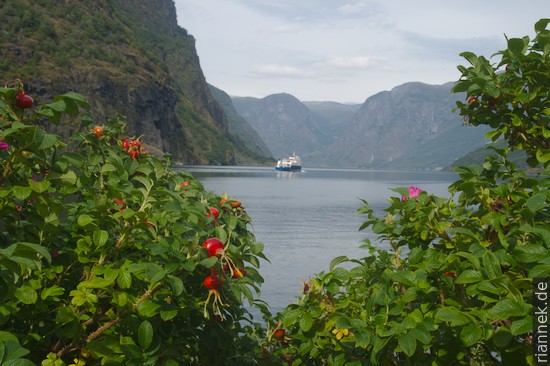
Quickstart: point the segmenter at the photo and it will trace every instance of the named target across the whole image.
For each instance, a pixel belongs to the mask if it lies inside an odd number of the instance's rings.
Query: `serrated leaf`
[[[51,185],[51,182],[48,180],[44,180],[39,182],[29,178],[28,183],[32,190],[38,193],[42,193],[47,191]]]
[[[58,140],[56,135],[52,134],[44,134],[38,147],[39,150],[44,150],[49,148],[55,145],[57,141]]]
[[[398,336],[398,343],[400,347],[406,355],[410,357],[415,353],[416,347],[416,339],[413,333],[412,332],[408,332],[408,333]]]
[[[410,286],[414,286],[415,284],[415,276],[413,272],[408,270],[398,270],[393,276],[393,280],[404,284]]]
[[[453,307],[443,307],[438,310],[436,316],[437,320],[449,322],[453,325],[462,325],[470,323],[470,318],[457,309]]]
[[[21,302],[28,305],[33,304],[37,301],[38,297],[38,295],[36,291],[31,287],[27,285],[25,285],[18,288],[15,293],[16,298]]]
[[[521,319],[513,320],[510,330],[513,335],[517,335],[527,333],[533,331],[533,318],[529,316]]]
[[[138,313],[142,316],[147,317],[151,317],[156,316],[159,312],[160,307],[161,309],[161,305],[155,303],[150,300],[146,300],[144,301],[138,305]]]
[[[127,289],[131,287],[132,285],[132,276],[130,272],[125,271],[121,269],[117,277],[116,282],[117,280],[117,285],[122,289]]]
[[[77,177],[74,171],[70,170],[67,171],[67,172],[63,174],[56,178],[62,181],[65,184],[72,186],[76,184],[78,178]]]
[[[217,263],[218,259],[216,256],[213,256],[202,260],[200,263],[200,264],[206,268],[211,268]]]
[[[462,329],[460,336],[460,338],[464,344],[464,345],[468,347],[473,345],[477,342],[482,339],[483,335],[483,329],[479,327],[475,324],[469,324]]]
[[[13,359],[15,360],[10,360],[2,364],[2,366],[36,366],[36,364],[31,361],[27,359]]]
[[[66,152],[62,154],[62,158],[66,160],[70,165],[75,167],[76,168],[80,168],[84,165],[85,161],[83,157],[79,154],[72,152]]]
[[[483,254],[482,261],[485,270],[490,279],[491,279],[495,278],[503,274],[502,273],[501,266],[499,261],[493,253],[489,251],[488,251]]]
[[[30,186],[24,186],[26,187],[20,186],[14,186],[12,190],[15,197],[20,200],[25,200],[29,197],[33,190]]]
[[[65,291],[65,289],[56,285],[54,285],[54,286],[46,288],[44,288],[41,292],[40,297],[43,301],[49,297],[55,297],[63,295]]]
[[[167,277],[171,287],[174,295],[177,296],[181,295],[184,289],[184,285],[182,280],[178,277],[172,275],[168,275]]]
[[[345,262],[349,260],[347,256],[341,256],[334,258],[330,263],[329,270],[332,271],[336,265],[340,264],[341,263]]]
[[[494,343],[497,347],[502,348],[506,347],[511,341],[513,337],[509,329],[505,327],[500,327],[494,334],[492,338],[492,339]]]
[[[150,346],[152,344],[154,335],[153,328],[150,322],[146,320],[143,320],[138,329],[138,342],[140,346],[141,346],[143,350],[147,350]]]
[[[93,222],[94,220],[92,217],[86,214],[85,214],[78,216],[77,221],[78,225],[83,227]]]
[[[299,321],[300,329],[304,332],[306,332],[310,330],[313,324],[313,319],[310,313],[308,312],[306,312],[302,314],[302,316]]]
[[[109,235],[107,231],[103,230],[94,230],[92,237],[93,241],[94,244],[99,247],[105,245],[109,237]]]
[[[470,269],[463,272],[457,277],[455,282],[458,284],[476,283],[481,281],[484,280],[483,276],[479,271],[471,270]]]
[[[110,163],[105,163],[101,168],[101,173],[106,174],[104,173],[112,172],[116,171],[116,169],[114,165]]]
[[[530,306],[524,303],[519,302],[511,299],[503,299],[494,305],[489,311],[489,315],[494,319],[500,320],[507,319],[514,316],[523,316],[529,313]]]
[[[529,209],[533,213],[546,207],[547,207],[546,200],[546,194],[540,192],[532,196],[527,200],[526,205]]]
[[[535,266],[529,270],[529,277],[534,278],[549,278],[550,276],[550,265],[544,264],[535,265]]]
[[[283,322],[286,327],[290,326],[290,325],[295,323],[297,319],[301,316],[302,312],[301,309],[292,309],[285,312]]]
[[[153,186],[153,181],[143,176],[136,176],[132,179],[141,183],[145,187],[147,191],[150,191],[152,186]]]
[[[173,309],[169,310],[161,310],[160,313],[161,318],[163,321],[167,321],[176,317],[178,313],[178,310],[176,309]]]

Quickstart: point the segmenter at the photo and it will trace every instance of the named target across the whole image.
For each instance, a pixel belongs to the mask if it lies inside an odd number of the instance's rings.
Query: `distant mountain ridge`
[[[133,0],[57,1],[54,6],[45,1],[8,1],[0,3],[0,77],[5,82],[19,77],[24,81],[26,90],[38,104],[50,101],[54,95],[75,91],[82,94],[93,104],[90,113],[94,123],[100,124],[117,113],[126,116],[128,135],[142,136],[142,141],[153,151],[170,153],[175,161],[187,164],[226,165],[265,165],[294,152],[302,157],[305,166],[322,167],[411,169],[436,169],[448,166],[456,159],[484,144],[484,129],[463,126],[458,115],[453,114],[454,101],[464,96],[450,94],[451,83],[438,86],[415,83],[408,83],[370,97],[363,104],[351,105],[329,102],[303,102],[287,93],[274,94],[261,99],[248,97],[229,97],[225,92],[207,84],[201,69],[193,36],[177,24],[174,2],[170,0]],[[60,126],[45,126],[51,131],[66,136],[82,127],[67,123]]]
[[[294,96],[284,93],[270,95],[261,99],[246,97],[236,97],[232,98],[235,109],[258,133],[276,158],[283,157],[295,151],[307,158],[311,154],[321,150],[323,146],[329,142],[330,136],[324,128],[321,119]]]
[[[486,144],[484,136],[487,128],[465,126],[459,115],[452,112],[457,100],[465,96],[451,93],[452,83],[433,85],[416,82],[411,82],[396,87],[390,91],[384,91],[370,97],[361,105],[347,105],[331,102],[302,102],[287,94],[275,94],[262,99],[237,97],[232,97],[235,108],[259,134],[274,155],[284,155],[293,152],[301,155],[305,166],[351,168],[414,169],[441,169],[450,166],[453,161]]]

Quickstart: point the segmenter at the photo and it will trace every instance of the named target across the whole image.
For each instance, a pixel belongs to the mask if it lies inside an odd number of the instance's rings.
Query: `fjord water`
[[[366,218],[355,212],[364,204],[359,199],[365,199],[375,211],[382,214],[381,210],[388,206],[387,197],[399,195],[389,189],[413,185],[438,196],[449,197],[448,186],[457,179],[456,174],[447,172],[387,171],[323,169],[307,169],[301,172],[278,172],[268,167],[228,167],[190,166],[184,168],[205,185],[205,189],[219,194],[226,193],[231,198],[239,199],[252,219],[251,230],[258,241],[264,244],[264,253],[270,262],[261,261],[260,273],[265,279],[260,297],[269,304],[274,314],[296,300],[301,294],[303,287],[302,281],[306,281],[315,274],[327,270],[332,259],[344,255],[350,258],[360,258],[368,255],[368,250],[359,248],[365,238],[376,238],[371,232],[358,230]]]

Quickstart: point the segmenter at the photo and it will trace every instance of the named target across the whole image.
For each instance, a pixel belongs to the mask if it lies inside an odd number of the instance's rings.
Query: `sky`
[[[506,38],[534,37],[534,23],[541,18],[550,17],[550,0],[463,0],[459,1],[431,0],[174,0],[178,18],[178,24],[194,37],[201,67],[207,82],[233,96],[246,96],[259,98],[278,93],[288,93],[303,101],[331,101],[343,103],[362,103],[370,96],[408,82],[420,82],[437,85],[458,80],[461,76],[456,66],[468,64],[459,54],[466,51],[489,57],[506,47]]]

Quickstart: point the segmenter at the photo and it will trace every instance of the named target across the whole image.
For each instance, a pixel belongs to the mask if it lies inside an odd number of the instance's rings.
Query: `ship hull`
[[[292,172],[297,171],[301,171],[301,166],[292,166],[290,167],[275,167],[275,170],[280,171],[288,171]]]

